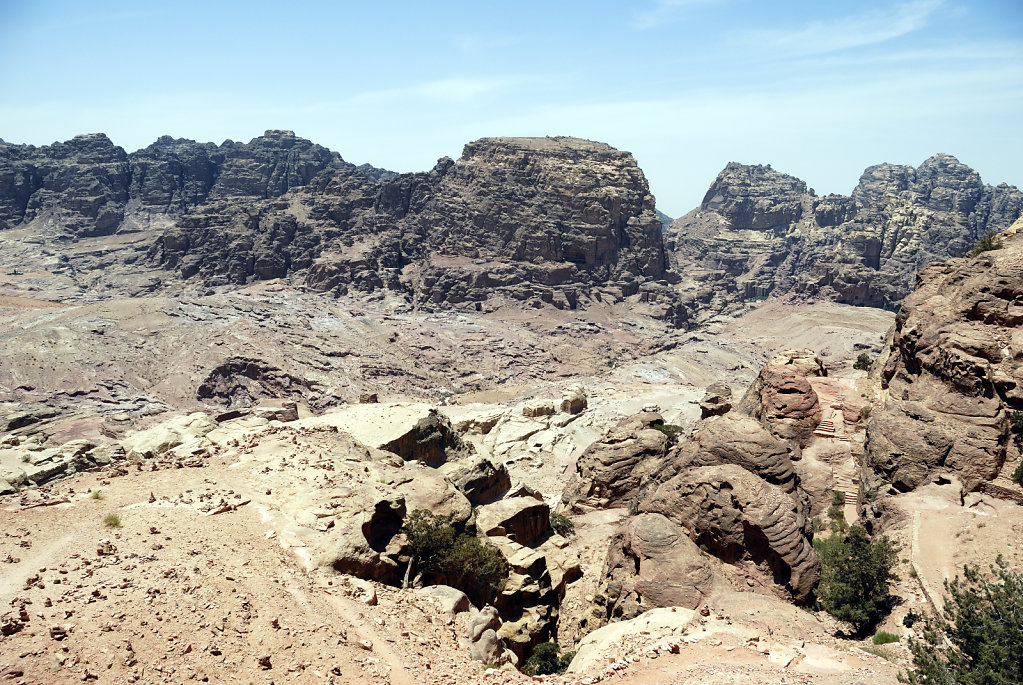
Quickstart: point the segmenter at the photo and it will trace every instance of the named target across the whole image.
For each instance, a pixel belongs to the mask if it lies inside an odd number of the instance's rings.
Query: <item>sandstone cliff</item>
[[[571,309],[588,302],[632,300],[649,304],[652,313],[682,324],[686,313],[677,307],[661,236],[661,225],[645,177],[630,154],[603,144],[571,138],[487,138],[468,144],[460,160],[443,159],[429,172],[402,174],[346,163],[338,154],[285,131],[269,131],[247,143],[206,144],[164,136],[147,148],[128,154],[101,134],[77,136],[74,140],[43,147],[0,143],[0,229],[27,228],[33,239],[49,236],[57,247],[60,265],[83,291],[189,290],[195,293],[280,277],[320,292],[390,292],[421,308],[463,306],[478,310],[506,300]],[[30,258],[31,250],[21,246],[6,252]],[[138,285],[142,272],[150,282]]]
[[[1009,412],[1023,410],[1023,238],[1023,221],[1017,221],[1002,239],[1003,248],[930,266],[920,272],[917,289],[905,299],[890,338],[890,352],[879,371],[884,392],[882,404],[867,423],[866,462],[885,480],[900,490],[912,489],[941,476],[957,476],[968,491],[999,476],[1011,445]]]
[[[730,163],[713,182],[700,207],[672,223],[664,236],[674,264],[689,287],[694,304],[710,312],[725,310],[743,301],[773,295],[796,294],[867,306],[894,308],[911,290],[916,272],[930,262],[963,256],[982,234],[1006,229],[1023,211],[1023,193],[1012,185],[984,185],[976,172],[948,154],[937,154],[917,168],[883,163],[866,169],[851,196],[817,196],[803,181],[765,166]]]

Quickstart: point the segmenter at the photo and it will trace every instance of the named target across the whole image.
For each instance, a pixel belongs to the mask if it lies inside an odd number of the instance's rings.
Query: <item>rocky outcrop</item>
[[[653,412],[642,412],[624,419],[601,439],[590,445],[576,461],[576,470],[563,492],[562,501],[565,507],[576,509],[589,507],[602,508],[624,505],[634,498],[641,483],[658,469],[664,460],[669,446],[667,435],[652,426],[664,423],[661,415]]]
[[[819,577],[820,566],[812,546],[808,521],[801,505],[782,489],[767,482],[738,466],[724,465],[688,469],[661,485],[639,506],[642,512],[660,514],[686,528],[695,543],[706,546],[714,555],[728,563],[747,560],[767,566],[775,584],[785,587],[796,602],[808,602]]]
[[[890,338],[889,353],[880,371],[884,397],[867,422],[866,456],[868,464],[888,482],[903,491],[927,483],[943,473],[954,473],[969,491],[997,477],[1005,461],[1010,435],[1009,412],[1023,410],[1023,249],[1022,222],[1017,222],[1002,240],[1003,248],[930,266],[921,272],[917,289],[904,301]]]
[[[686,529],[671,519],[656,513],[644,513],[629,519],[613,536],[603,571],[599,605],[603,607],[606,619],[629,620],[652,608],[677,606],[695,609],[713,589],[715,578],[710,560],[691,539]]]
[[[722,416],[709,419],[702,423],[689,439],[681,444],[670,468],[677,471],[689,467],[727,465],[736,465],[789,493],[795,492],[798,482],[793,466],[795,446],[773,434],[752,417],[734,412]]]
[[[805,443],[820,423],[822,412],[818,397],[808,380],[807,376],[827,376],[821,358],[809,350],[788,350],[774,357],[765,365],[739,405],[739,410],[757,419],[773,433],[781,438]]]
[[[705,395],[700,401],[701,415],[701,419],[722,415],[731,410],[732,406],[732,392],[730,387],[722,383],[716,383],[708,386]]]
[[[704,317],[735,307],[744,301],[774,295],[794,294],[825,298],[856,305],[894,307],[910,292],[917,271],[930,262],[964,255],[983,233],[1004,230],[1023,213],[1023,193],[1012,185],[985,186],[976,172],[948,154],[937,154],[917,167],[883,164],[867,168],[850,196],[819,196],[802,181],[766,166],[729,163],[713,182],[700,207],[673,222],[665,234],[666,246],[681,275],[685,276],[693,304],[702,308]]]
[[[561,137],[557,138],[485,138],[466,145],[462,157],[447,168],[429,197],[407,217],[404,241],[424,256],[430,252],[437,257],[424,263],[415,288],[420,298],[431,303],[487,300],[495,289],[511,299],[528,300],[533,298],[563,307],[575,307],[587,284],[606,286],[606,296],[619,300],[639,293],[641,284],[665,276],[666,264],[660,228],[646,180],[632,156],[601,143]]]

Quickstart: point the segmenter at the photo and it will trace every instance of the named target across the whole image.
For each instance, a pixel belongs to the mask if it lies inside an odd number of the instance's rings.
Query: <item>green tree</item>
[[[429,581],[451,585],[462,589],[478,604],[491,601],[509,575],[509,566],[499,550],[483,542],[475,536],[457,532],[451,524],[450,517],[438,515],[418,508],[408,515],[402,527],[412,556],[412,562]]]
[[[913,670],[899,676],[900,681],[913,684],[964,685],[1006,685],[1023,682],[1023,575],[1009,568],[1000,556],[989,574],[982,573],[978,567],[964,567],[963,576],[944,583],[947,596],[942,616],[937,619],[926,618],[922,640],[912,639],[909,644],[913,659]]]
[[[872,360],[866,352],[861,352],[858,356],[854,365],[854,369],[869,371],[872,365]]]
[[[819,602],[824,609],[837,618],[852,624],[857,633],[863,635],[873,628],[887,612],[891,605],[890,586],[899,577],[893,572],[898,556],[898,548],[885,536],[871,542],[862,527],[852,526],[846,535],[836,534],[814,542],[821,564],[821,577],[817,592]]]

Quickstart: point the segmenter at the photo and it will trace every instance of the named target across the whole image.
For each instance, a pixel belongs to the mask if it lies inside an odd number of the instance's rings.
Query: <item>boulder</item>
[[[418,590],[418,593],[432,598],[437,601],[441,611],[449,617],[453,617],[455,614],[471,610],[471,604],[466,594],[455,588],[444,585],[433,585]]]
[[[550,509],[546,502],[527,496],[507,497],[507,498],[479,507],[476,520],[477,531],[486,536],[506,536],[521,545],[530,546],[550,531]]]
[[[128,459],[141,459],[158,457],[168,451],[189,441],[196,441],[217,427],[216,421],[204,413],[198,412],[187,415],[175,417],[153,427],[134,434],[120,441]]]
[[[468,500],[474,506],[486,504],[495,500],[506,494],[512,485],[507,468],[504,464],[498,465],[486,457],[478,457],[473,459],[447,463],[441,466],[439,470]]]
[[[587,408],[587,398],[583,387],[576,385],[564,394],[561,403],[561,411],[570,414],[577,414]]]
[[[677,523],[660,514],[644,513],[629,519],[616,531],[609,544],[607,559],[601,574],[600,586],[607,619],[632,619],[650,608],[674,606],[696,608],[713,589],[715,582],[715,575],[709,559],[690,538],[688,531]]]
[[[713,417],[703,422],[688,440],[683,442],[674,458],[674,468],[683,468],[687,466],[709,466],[734,464],[791,493],[795,491],[798,483],[793,465],[794,448],[791,444],[777,437],[752,417],[733,412],[722,416]]]
[[[523,405],[522,410],[522,415],[526,417],[536,417],[549,416],[556,413],[556,409],[553,400],[538,399],[530,401]]]
[[[727,384],[721,383],[716,383],[709,386],[706,390],[705,394],[700,403],[701,411],[701,418],[705,419],[712,416],[718,416],[726,413],[732,409],[732,393],[731,389]]]
[[[367,580],[374,580],[389,584],[398,584],[405,569],[397,563],[404,541],[394,539],[404,521],[406,510],[404,498],[381,498],[367,511],[352,521],[350,525],[338,526],[330,530],[325,539],[319,543],[320,552],[311,559],[312,566],[329,566],[338,572]]]
[[[758,419],[772,432],[785,439],[799,441],[805,444],[821,421],[822,412],[818,397],[807,379],[808,375],[824,375],[823,362],[809,350],[795,351],[789,350],[773,358],[765,365],[739,405],[739,410]]]
[[[803,505],[781,489],[738,466],[730,464],[687,469],[659,486],[639,507],[642,512],[659,513],[686,528],[694,542],[705,546],[717,557],[728,563],[749,559],[757,564],[767,564],[774,583],[787,589],[796,602],[809,602],[820,574],[820,566],[811,542],[811,533]]]
[[[669,442],[666,434],[652,427],[663,422],[661,415],[650,412],[642,412],[622,420],[602,438],[588,447],[576,461],[576,470],[563,492],[562,505],[573,508],[588,507],[606,508],[623,505],[635,497],[641,482],[660,468],[667,453]]]

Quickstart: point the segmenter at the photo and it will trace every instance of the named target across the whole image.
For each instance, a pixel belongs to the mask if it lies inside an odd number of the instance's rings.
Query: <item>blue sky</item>
[[[65,2],[0,0],[0,139],[39,145],[101,130],[131,152],[165,134],[205,141],[248,140],[269,128],[286,128],[337,151],[347,160],[405,171],[429,169],[440,156],[458,157],[465,142],[488,135],[572,135],[606,142],[635,154],[663,211],[677,217],[697,205],[717,172],[728,162],[765,163],[804,179],[820,193],[849,193],[865,166],[884,161],[917,165],[936,151],[952,153],[978,170],[986,182],[1023,184],[1023,4],[1019,1],[912,0],[908,2],[767,2],[763,0],[638,0],[634,2],[342,2]]]

